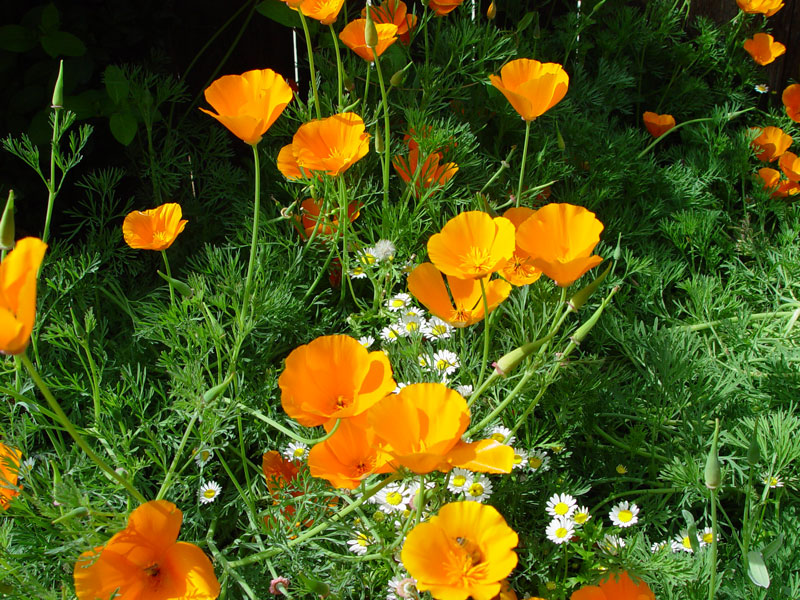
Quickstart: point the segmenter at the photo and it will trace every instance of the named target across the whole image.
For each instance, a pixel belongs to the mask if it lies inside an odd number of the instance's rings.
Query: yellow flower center
[[[165,231],[154,231],[153,234],[153,244],[159,246],[165,244],[169,242],[171,237],[169,233]]]
[[[617,465],[616,469],[617,473],[622,475],[627,473],[627,468],[623,465],[619,464],[621,465]]]
[[[468,491],[469,495],[474,496],[472,497],[477,497],[481,496],[484,492],[484,487],[479,482],[475,482],[469,487]]]
[[[565,515],[569,512],[570,506],[563,502],[559,502],[553,508],[554,512],[560,515]]]
[[[588,518],[589,515],[586,513],[576,513],[574,516],[574,521],[578,524],[582,524],[586,522]]]
[[[713,541],[713,534],[712,532],[708,532],[703,534],[702,538],[704,542],[704,543],[711,544]]]
[[[207,461],[210,457],[210,452],[206,450],[204,450],[200,452],[200,457],[203,462]]]
[[[476,247],[472,246],[463,257],[460,267],[465,273],[478,276],[487,273],[491,266],[491,258],[488,251],[484,248]]]
[[[516,454],[516,452],[513,458],[513,464],[517,465],[522,463],[523,458],[520,454]]]
[[[466,482],[466,477],[463,475],[458,475],[453,478],[453,485],[457,487],[459,487],[463,486]]]
[[[419,323],[415,321],[408,321],[405,325],[406,329],[409,331],[415,331],[419,329]]]
[[[216,490],[209,488],[210,489],[206,489],[203,493],[203,496],[208,499],[210,499],[214,498],[217,494]]]
[[[622,510],[618,513],[618,520],[624,523],[630,522],[634,516],[632,511],[626,509]]]
[[[436,363],[436,369],[441,371],[445,370],[449,367],[451,366],[449,362],[445,360],[441,359],[439,359]]]
[[[386,494],[386,503],[393,506],[397,506],[401,504],[403,500],[403,495],[395,491],[393,491]]]
[[[297,458],[301,458],[305,454],[305,450],[302,448],[297,447],[293,452],[293,456]]]
[[[688,549],[691,549],[691,544],[690,539],[688,536],[684,536],[682,540],[682,546]]]
[[[563,527],[558,527],[555,532],[555,536],[560,539],[564,538],[566,537],[568,533],[568,529],[567,529]]]
[[[431,333],[435,336],[443,335],[448,332],[447,331],[447,327],[443,325],[437,325],[431,328]]]
[[[538,457],[530,457],[528,460],[530,467],[534,469],[534,470],[539,468],[542,466],[543,460]]]
[[[502,433],[498,432],[491,434],[490,438],[500,443],[504,443],[506,436]]]
[[[335,407],[339,410],[346,408],[353,404],[353,399],[340,395],[336,399]]]

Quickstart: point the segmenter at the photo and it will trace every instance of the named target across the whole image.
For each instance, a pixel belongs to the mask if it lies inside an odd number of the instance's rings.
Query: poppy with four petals
[[[543,114],[563,99],[567,92],[569,84],[569,77],[560,64],[554,63],[544,63],[534,60],[522,58],[508,62],[501,70],[500,76],[489,75],[490,83],[501,92],[525,121],[532,121]]]
[[[160,251],[165,250],[171,246],[177,237],[184,229],[188,221],[182,219],[182,210],[180,205],[176,203],[168,203],[155,208],[144,211],[134,211],[128,214],[123,223],[123,233],[126,244],[132,248]]]

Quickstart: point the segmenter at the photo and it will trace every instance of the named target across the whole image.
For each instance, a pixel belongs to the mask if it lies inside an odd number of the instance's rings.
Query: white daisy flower
[[[465,500],[472,501],[483,502],[492,494],[492,484],[488,477],[482,474],[475,474],[473,480],[465,490]]]
[[[22,479],[29,476],[31,474],[36,461],[33,457],[28,457],[22,461],[19,465],[17,472],[18,478]],[[1,483],[0,487],[2,487]]]
[[[515,436],[511,435],[511,430],[503,426],[498,425],[491,428],[488,432],[488,437],[496,441],[501,444],[512,445],[515,440]]]
[[[613,524],[619,527],[628,527],[633,525],[638,522],[638,517],[639,509],[637,505],[624,501],[612,507],[612,509],[608,515]]]
[[[408,316],[412,315],[420,317],[423,324],[423,329],[427,322],[425,316],[425,312],[421,309],[415,306],[409,306],[403,310],[402,313],[403,316]]]
[[[404,388],[408,386],[410,384],[406,382],[398,382],[396,387],[393,391],[392,393],[397,394]]]
[[[567,518],[571,517],[576,507],[576,501],[574,497],[568,494],[555,494],[546,502],[546,512],[553,517],[563,517]]]
[[[699,532],[699,543],[700,547],[712,544],[715,538],[712,527],[706,527]],[[721,537],[717,531],[716,540],[718,544],[721,538]]]
[[[651,546],[651,551],[652,553],[656,553],[660,551],[669,545],[669,541],[661,541],[659,542],[653,542]]]
[[[381,239],[372,247],[372,253],[378,262],[388,261],[393,259],[396,251],[395,245],[389,240]]]
[[[672,541],[671,546],[673,552],[679,552],[681,551],[689,553],[693,553],[695,551],[692,548],[690,537],[687,530],[681,530],[681,532],[675,536],[674,540]],[[698,544],[699,546],[699,539]]]
[[[442,319],[436,316],[432,316],[428,321],[422,332],[425,339],[431,340],[445,339],[450,337],[453,327]]]
[[[372,336],[366,335],[368,336],[363,336],[358,339],[358,341],[364,348],[369,349],[375,341],[375,338]]]
[[[572,518],[576,525],[580,526],[588,522],[591,518],[588,507],[584,506],[577,506],[575,510],[572,515]]]
[[[377,501],[382,509],[388,513],[404,511],[410,498],[407,491],[402,483],[397,482],[388,485],[376,494]]]
[[[386,598],[388,600],[414,599],[419,597],[419,593],[416,587],[416,580],[408,575],[403,576],[397,575],[390,580],[387,585],[388,591]]]
[[[404,336],[403,331],[396,325],[390,325],[381,329],[380,335],[381,339],[389,343],[394,343],[400,338]]]
[[[308,455],[308,446],[300,442],[291,442],[283,451],[282,453],[284,457],[290,460],[297,461],[304,460]]]
[[[201,485],[198,492],[200,504],[208,504],[215,501],[220,494],[222,489],[220,485],[214,481],[209,481]]]
[[[773,489],[775,488],[784,487],[784,482],[780,479],[778,475],[763,474],[762,479],[763,483]]]
[[[540,450],[534,450],[528,454],[527,465],[533,472],[545,472],[549,467],[550,458],[546,451]]]
[[[766,93],[769,91],[769,87],[765,84],[761,83],[754,85],[754,90],[759,93],[762,94]]]
[[[213,457],[213,450],[209,448],[203,448],[196,451],[195,456],[195,461],[200,468],[204,467]]]
[[[512,465],[512,469],[521,469],[525,466],[527,459],[527,453],[521,449],[513,448],[514,454]]]
[[[466,385],[460,385],[455,387],[455,391],[459,393],[462,397],[467,398],[472,394],[473,390],[473,386],[468,384]]]
[[[617,555],[620,549],[626,546],[625,540],[618,536],[609,534],[605,534],[603,539],[598,543],[599,547],[608,553],[613,555]]]
[[[397,328],[401,331],[403,336],[407,336],[420,333],[421,329],[424,324],[424,318],[412,313],[403,315],[402,317],[396,325]]]
[[[400,311],[404,309],[410,305],[412,300],[411,296],[407,293],[400,293],[387,301],[386,306],[390,311],[395,312]]]
[[[428,357],[424,354],[420,354],[419,356],[418,354],[418,362],[419,366],[425,369],[429,367],[430,362]]]
[[[443,376],[449,375],[455,372],[459,368],[460,364],[458,357],[454,352],[447,350],[439,350],[432,355],[432,367],[434,371]]]
[[[563,517],[555,517],[546,528],[546,535],[549,540],[556,544],[568,543],[574,534],[574,524],[571,519]]]
[[[367,277],[366,271],[362,265],[357,265],[352,268],[350,275],[351,279],[361,279]]]
[[[361,264],[366,266],[374,264],[377,260],[373,248],[366,248],[360,252],[357,256]]]
[[[448,483],[448,488],[452,493],[457,494],[465,492],[472,482],[473,477],[473,473],[466,469],[460,468],[454,468],[450,473],[450,477]]]
[[[355,538],[347,541],[349,551],[358,555],[365,555],[372,541],[365,533],[362,532],[357,534]]]

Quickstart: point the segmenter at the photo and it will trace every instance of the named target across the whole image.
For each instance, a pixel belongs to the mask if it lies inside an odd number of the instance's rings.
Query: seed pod
[[[14,190],[9,190],[8,198],[0,223],[0,250],[9,250],[13,248],[15,239],[14,202]]]

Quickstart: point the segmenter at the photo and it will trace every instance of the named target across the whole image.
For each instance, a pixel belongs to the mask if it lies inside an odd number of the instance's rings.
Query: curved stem
[[[521,163],[520,172],[515,205],[519,208],[522,192],[525,169],[529,139],[530,130],[532,121],[526,121],[526,130]]]
[[[199,412],[195,412],[190,421],[183,435],[178,448],[172,462],[169,467],[164,480],[156,496],[156,500],[162,500],[171,483],[171,480],[175,472],[179,460],[181,456],[193,427],[199,416]]]
[[[343,109],[343,67],[340,52],[340,48],[338,42],[338,38],[332,24],[329,24],[330,31],[332,36],[335,52],[337,63],[338,95],[338,110]]]
[[[174,288],[173,286],[171,272],[167,256],[165,250],[161,250],[161,252],[165,266],[166,276],[167,274],[170,296],[171,303],[174,307],[175,303]]]
[[[383,174],[384,196],[384,202],[388,204],[389,184],[390,142],[390,125],[388,99],[379,58],[373,49],[373,54],[378,75],[384,110],[384,153]]]
[[[310,82],[314,98],[317,118],[321,120],[321,109],[317,87],[312,45],[307,22],[301,10],[297,11],[301,21],[305,36],[309,60]]]
[[[283,433],[295,441],[311,446],[324,441],[331,437],[335,433],[339,427],[341,420],[337,420],[333,428],[322,437],[311,439],[303,437],[272,419],[256,409],[240,404],[239,403],[238,408],[245,411]],[[233,402],[226,398],[224,401],[229,404]]]
[[[243,329],[247,316],[249,301],[249,297],[252,281],[257,241],[260,210],[260,160],[256,143],[253,147],[255,181],[254,188],[254,212],[250,254],[249,259],[246,279],[240,314],[241,320],[241,326]]]

